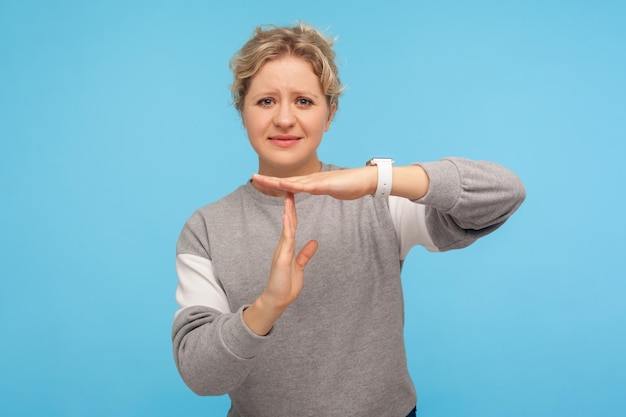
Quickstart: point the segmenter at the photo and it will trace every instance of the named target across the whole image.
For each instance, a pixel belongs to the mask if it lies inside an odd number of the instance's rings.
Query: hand
[[[275,322],[289,305],[295,301],[303,288],[305,267],[317,250],[318,245],[316,241],[312,240],[307,243],[296,256],[295,256],[297,219],[294,196],[292,192],[286,192],[285,196],[283,220],[283,230],[274,254],[267,287],[261,296],[248,308],[244,312],[244,320],[250,329],[258,335],[263,335],[267,334]]]
[[[258,174],[253,174],[252,178],[254,182],[266,187],[291,193],[296,193],[305,192],[317,195],[328,195],[337,199],[346,200],[350,200],[360,198],[367,195],[371,195],[375,192],[377,185],[377,167],[362,167],[356,168],[319,172],[304,176],[299,176],[283,178],[265,176]]]
[[[346,200],[351,200],[374,194],[377,188],[378,174],[376,166],[367,166],[365,167],[319,172],[304,176],[297,176],[284,178],[272,177],[257,174],[253,174],[252,178],[254,182],[264,187],[292,193],[305,192],[318,195],[328,195],[337,199]],[[417,200],[423,197],[429,191],[430,181],[425,170],[420,165],[393,167],[393,183],[391,195],[402,197],[412,200]]]
[[[285,308],[297,298],[303,286],[304,274],[304,268],[316,252],[318,244],[313,240],[308,242],[295,257],[297,220],[294,196],[291,192],[285,192],[283,223],[283,230],[274,254],[270,275],[265,295],[272,304],[279,308]]]

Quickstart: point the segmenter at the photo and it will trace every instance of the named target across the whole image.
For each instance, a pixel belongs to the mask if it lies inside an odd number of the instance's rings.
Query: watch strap
[[[393,159],[389,158],[373,158],[367,162],[366,165],[371,166],[377,166],[378,173],[378,177],[377,188],[374,197],[381,198],[388,198],[391,192],[392,187],[393,173]]]

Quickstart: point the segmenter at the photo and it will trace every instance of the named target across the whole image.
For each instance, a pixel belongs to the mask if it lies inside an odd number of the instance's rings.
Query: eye
[[[256,103],[260,106],[267,107],[273,104],[274,103],[273,99],[269,98],[264,98],[262,99],[261,99]]]
[[[309,107],[313,105],[313,101],[309,99],[304,97],[301,97],[297,99],[297,105],[304,107]]]

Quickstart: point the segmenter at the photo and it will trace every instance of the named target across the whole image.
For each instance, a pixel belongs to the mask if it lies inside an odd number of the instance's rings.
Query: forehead
[[[319,78],[315,73],[311,64],[305,59],[289,55],[266,62],[252,78],[249,87],[249,91],[266,88],[293,89],[303,88],[316,91],[321,93],[321,83]]]

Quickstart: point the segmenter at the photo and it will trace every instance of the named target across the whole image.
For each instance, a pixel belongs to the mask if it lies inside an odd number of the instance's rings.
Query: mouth
[[[296,144],[301,138],[296,136],[290,135],[276,135],[269,138],[269,140],[275,145],[279,147],[284,147],[282,148],[290,147]]]

